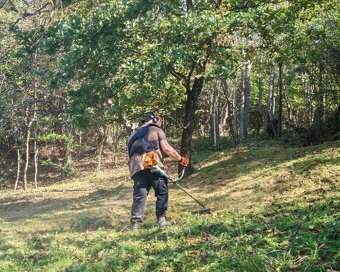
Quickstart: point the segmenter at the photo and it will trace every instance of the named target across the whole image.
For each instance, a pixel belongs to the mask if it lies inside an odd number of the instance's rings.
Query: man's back
[[[149,128],[147,138],[149,143],[156,142],[158,143],[158,146],[160,146],[159,142],[163,140],[166,140],[166,137],[164,131],[160,128],[158,126],[150,125]],[[136,173],[142,170],[144,170],[142,163],[142,158],[143,154],[134,153],[130,159],[129,162],[129,169],[131,178],[135,173]],[[159,148],[155,150],[159,158],[159,162],[160,161],[158,165],[159,167],[163,168],[164,166],[162,162],[162,154],[160,150],[160,148]],[[130,138],[134,135],[135,131],[131,136]]]

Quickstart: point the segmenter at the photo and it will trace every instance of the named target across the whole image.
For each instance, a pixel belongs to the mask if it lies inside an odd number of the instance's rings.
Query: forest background
[[[340,271],[339,251],[340,245],[339,187],[340,165],[340,21],[340,3],[335,0],[56,0],[0,0],[0,271],[273,271]],[[153,195],[149,195],[142,229],[136,232],[131,229],[129,223],[132,198],[132,186],[127,167],[127,138],[149,110],[161,116],[169,142],[185,156],[191,159],[190,173],[179,183],[210,210],[211,214],[192,214],[196,204],[188,195],[170,183],[167,220],[176,224],[160,229],[155,221]],[[178,163],[165,161],[171,176],[176,176]]]
[[[279,139],[289,146],[306,146],[340,139],[340,110],[339,75],[340,67],[339,2],[334,0],[271,1],[217,0],[206,1],[90,0],[0,0],[0,188],[26,188],[56,180],[63,180],[80,172],[76,167],[84,157],[95,161],[94,171],[126,162],[126,138],[137,125],[145,112],[152,111],[162,116],[168,137],[178,143],[181,154],[191,158],[192,139],[209,137],[215,150],[223,149],[226,142],[235,146],[251,137],[266,139]],[[109,154],[110,160],[103,165],[102,154]]]

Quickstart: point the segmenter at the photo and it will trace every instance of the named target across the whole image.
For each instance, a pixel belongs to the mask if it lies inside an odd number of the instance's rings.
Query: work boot
[[[173,222],[167,222],[165,216],[161,216],[163,217],[159,217],[157,221],[159,227],[162,228],[166,226],[174,225],[173,224]]]
[[[136,230],[140,229],[141,225],[140,222],[134,222],[131,224],[131,228],[134,230]]]

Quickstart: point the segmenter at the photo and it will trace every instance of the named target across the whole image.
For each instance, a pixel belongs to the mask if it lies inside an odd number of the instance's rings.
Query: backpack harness
[[[149,125],[137,128],[135,134],[129,139],[128,144],[128,150],[129,158],[131,158],[133,154],[137,153],[138,154],[142,154],[150,152],[159,149],[159,142],[157,141],[149,141],[148,138],[149,127],[151,126],[155,126],[159,128],[160,128],[158,125],[154,124],[149,124]]]

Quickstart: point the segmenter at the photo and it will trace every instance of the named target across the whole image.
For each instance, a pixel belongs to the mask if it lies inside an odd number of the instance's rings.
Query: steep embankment
[[[118,169],[65,184],[55,185],[26,192],[0,192],[0,271],[194,271],[330,271],[339,270],[339,211],[340,142],[333,142],[318,146],[303,148],[286,148],[276,145],[256,144],[240,147],[222,152],[203,152],[196,155],[196,172],[182,183],[191,193],[202,200],[215,211],[213,215],[191,215],[191,211],[199,208],[189,197],[175,187],[171,186],[169,217],[176,221],[175,225],[161,230],[156,227],[154,216],[154,197],[152,192],[148,201],[147,218],[142,230],[133,233],[128,226],[131,197],[131,183],[127,177],[126,169]]]

